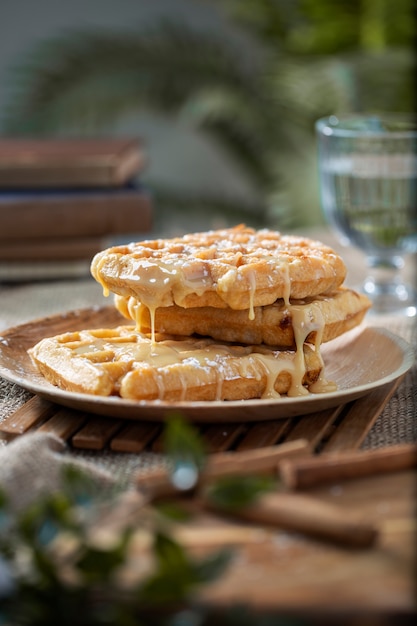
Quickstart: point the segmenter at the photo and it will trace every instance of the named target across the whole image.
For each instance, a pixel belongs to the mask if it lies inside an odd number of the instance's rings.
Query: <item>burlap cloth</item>
[[[73,450],[49,435],[29,434],[0,447],[0,484],[10,492],[15,506],[21,506],[36,495],[43,488],[51,489],[59,488],[59,468],[66,463],[79,463],[90,471],[105,489],[116,481],[128,488],[136,474],[164,461],[163,457],[149,452],[138,454]],[[112,303],[104,299],[100,288],[89,276],[78,280],[43,282],[28,284],[0,285],[0,331],[27,321],[79,308]],[[371,430],[363,444],[364,449],[417,441],[417,368],[415,364],[407,375]],[[417,318],[372,316],[371,325],[380,325],[404,338],[415,348],[417,344]],[[32,396],[25,390],[0,378],[0,421],[9,415]]]

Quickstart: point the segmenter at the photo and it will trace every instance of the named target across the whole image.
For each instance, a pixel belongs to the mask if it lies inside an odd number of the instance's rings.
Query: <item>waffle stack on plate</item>
[[[52,383],[69,390],[102,395],[117,395],[130,400],[186,401],[243,400],[254,398],[278,398],[284,395],[297,396],[334,390],[334,385],[326,379],[320,346],[361,323],[370,305],[368,299],[343,285],[347,270],[340,256],[322,243],[265,229],[257,231],[241,225],[234,228],[193,234],[171,239],[149,240],[106,249],[93,257],[91,272],[107,293],[113,293],[116,307],[130,323],[115,329],[92,329],[44,339],[29,352],[38,368]]]

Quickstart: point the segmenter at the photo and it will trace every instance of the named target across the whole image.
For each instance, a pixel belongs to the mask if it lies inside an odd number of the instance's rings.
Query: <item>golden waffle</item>
[[[277,299],[306,298],[334,290],[343,283],[346,271],[343,261],[332,249],[319,242],[306,238],[286,235],[266,229],[256,231],[243,225],[233,228],[186,235],[178,238],[151,240],[109,248],[96,255],[91,264],[92,275],[103,287],[106,293],[110,291],[123,296],[132,296],[152,310],[162,306],[199,307],[205,306],[254,311],[253,307],[273,304]]]
[[[302,300],[292,300],[290,306],[286,305],[282,299],[266,307],[255,307],[253,319],[249,319],[247,310],[237,311],[227,308],[204,307],[184,309],[176,305],[160,308],[155,311],[154,322],[156,332],[187,336],[196,335],[211,337],[216,340],[252,344],[265,344],[292,348],[297,345],[294,330],[294,315],[298,314],[299,331],[304,330],[303,340],[313,344],[317,341],[319,332],[321,344],[331,340],[360,324],[371,304],[367,297],[352,290],[342,287],[326,295]],[[149,309],[141,304],[134,298],[115,296],[115,306],[125,317],[136,321],[137,329],[145,333],[151,332],[151,315]]]
[[[306,344],[302,352],[276,351],[264,346],[238,346],[215,342],[209,339],[178,339],[159,337],[156,343],[135,330],[134,326],[122,326],[114,329],[101,329],[77,331],[43,339],[28,351],[34,363],[50,383],[66,390],[103,396],[117,395],[130,400],[163,400],[167,401],[190,400],[233,400],[276,397],[280,394],[297,395],[309,393],[305,388],[320,380],[322,365],[321,356]]]

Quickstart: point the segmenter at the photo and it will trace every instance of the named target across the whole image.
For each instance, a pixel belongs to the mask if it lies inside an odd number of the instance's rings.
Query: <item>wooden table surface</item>
[[[357,511],[363,519],[376,524],[380,534],[376,544],[366,549],[353,549],[277,529],[269,529],[251,526],[252,533],[242,540],[242,544],[235,547],[236,553],[227,574],[203,593],[202,599],[213,605],[225,607],[242,604],[263,612],[295,614],[311,616],[316,613],[350,615],[397,615],[404,618],[416,614],[416,556],[415,552],[416,526],[415,494],[417,471],[409,470],[334,483],[305,492],[321,501],[335,504],[348,512]]]

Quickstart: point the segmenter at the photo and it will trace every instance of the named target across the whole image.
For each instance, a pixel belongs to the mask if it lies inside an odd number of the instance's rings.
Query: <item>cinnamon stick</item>
[[[238,452],[227,452],[215,454],[210,457],[207,468],[205,471],[205,476],[211,479],[218,477],[237,475],[258,474],[271,474],[276,475],[279,462],[283,459],[296,458],[307,456],[311,453],[309,441],[302,439],[298,439],[291,442],[282,443],[282,444]]]
[[[371,546],[376,540],[378,533],[374,525],[363,520],[353,512],[345,510],[311,497],[275,492],[260,496],[253,505],[233,511],[232,515],[238,519],[297,532],[324,540],[338,543],[345,546],[363,548]],[[229,509],[222,509],[212,501],[207,488],[214,479],[229,476],[240,476],[264,473],[275,474],[282,459],[307,454],[311,451],[307,441],[299,440],[269,447],[241,452],[230,452],[211,455],[205,468],[195,486],[199,488],[196,494],[195,503],[197,508],[202,507],[218,513],[230,513]],[[174,485],[168,468],[159,468],[149,473],[138,477],[137,486],[150,501],[169,496],[178,496],[179,492]]]
[[[308,488],[325,483],[358,478],[364,476],[404,470],[417,467],[417,444],[400,444],[394,446],[368,451],[359,451],[334,454],[322,454],[321,456],[311,457],[295,460],[282,460],[279,464],[279,472],[282,481],[287,488],[294,490]]]
[[[348,547],[359,548],[367,548],[374,544],[378,536],[378,531],[375,525],[364,520],[355,513],[309,496],[289,493],[267,493],[257,499],[255,504],[232,513],[241,519],[254,523],[277,527]],[[205,502],[206,506],[212,510],[220,511],[210,503]]]
[[[308,441],[301,439],[290,442],[258,449],[235,452],[226,452],[209,455],[207,464],[198,479],[198,484],[202,485],[221,477],[230,476],[243,476],[253,474],[269,474],[276,475],[279,462],[285,458],[293,458],[310,453],[310,447]],[[138,488],[147,493],[151,499],[178,495],[178,489],[174,486],[169,468],[163,467],[138,476],[137,481]]]

